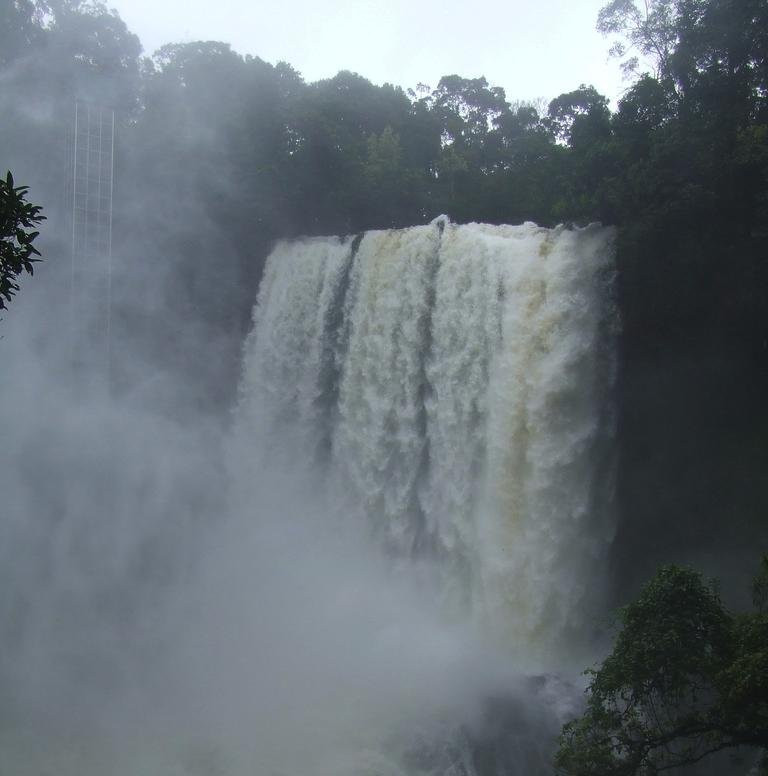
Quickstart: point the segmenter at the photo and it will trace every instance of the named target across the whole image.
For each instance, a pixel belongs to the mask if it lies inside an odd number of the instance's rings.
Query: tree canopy
[[[719,751],[748,747],[763,750],[762,771],[768,773],[768,556],[763,557],[761,571],[753,585],[755,611],[738,615],[726,610],[715,588],[693,570],[672,565],[662,567],[634,601],[619,611],[620,628],[612,651],[598,668],[587,672],[591,677],[585,714],[564,727],[556,760],[558,771],[569,776],[630,776],[634,774],[655,774],[695,763]]]

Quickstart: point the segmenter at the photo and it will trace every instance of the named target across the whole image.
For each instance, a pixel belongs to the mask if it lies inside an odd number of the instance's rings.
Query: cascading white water
[[[366,524],[394,559],[431,559],[438,570],[441,605],[455,617],[468,616],[514,647],[543,654],[587,628],[597,600],[604,551],[612,536],[610,509],[612,416],[609,395],[614,373],[612,281],[612,231],[595,225],[579,229],[450,224],[443,216],[426,226],[366,233],[362,238],[313,238],[279,243],[269,258],[254,314],[254,328],[246,343],[239,415],[240,433],[259,438],[253,448],[303,459],[308,469],[322,469],[333,505]]]
[[[1,342],[10,368],[1,388],[14,412],[5,419],[0,471],[3,501],[0,611],[8,622],[0,678],[6,697],[0,730],[0,771],[26,776],[154,773],[166,776],[285,774],[303,776],[526,776],[549,773],[552,743],[581,696],[569,669],[594,657],[573,654],[598,599],[603,551],[610,537],[613,336],[611,231],[596,227],[580,230],[452,225],[441,218],[429,225],[346,238],[318,238],[279,243],[268,262],[246,347],[240,400],[230,433],[200,417],[190,424],[132,397],[73,396],[59,390],[52,365],[30,363],[23,325]]]

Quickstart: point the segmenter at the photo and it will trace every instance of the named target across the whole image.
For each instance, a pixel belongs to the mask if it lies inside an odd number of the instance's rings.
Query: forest
[[[151,364],[184,380],[188,407],[225,413],[237,391],[241,353],[266,256],[276,240],[304,235],[342,235],[425,223],[443,213],[456,222],[615,225],[618,311],[621,322],[617,384],[618,510],[621,516],[612,556],[612,603],[626,602],[661,563],[683,559],[708,574],[727,558],[734,572],[722,579],[724,597],[743,603],[759,549],[768,547],[768,404],[768,0],[650,0],[642,11],[629,0],[609,0],[595,21],[617,63],[626,73],[626,88],[616,106],[586,83],[547,102],[520,102],[479,74],[445,74],[436,85],[377,85],[349,70],[328,79],[309,83],[290,64],[241,55],[223,41],[172,42],[145,56],[140,41],[101,0],[7,0],[0,5],[0,173],[8,169],[48,219],[36,244],[47,263],[67,265],[67,244],[56,237],[66,220],[63,193],[67,165],[65,135],[76,99],[116,110],[115,262],[122,287],[115,301],[115,328],[124,342],[145,354]],[[139,378],[117,363],[114,390],[127,391]]]

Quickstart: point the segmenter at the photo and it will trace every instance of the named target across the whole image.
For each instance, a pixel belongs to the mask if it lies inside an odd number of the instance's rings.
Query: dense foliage
[[[0,178],[0,310],[5,309],[13,296],[19,289],[17,279],[25,271],[32,276],[34,270],[33,263],[40,254],[33,244],[39,233],[33,230],[45,217],[40,215],[41,207],[28,202],[26,198],[27,186],[15,186],[12,174],[8,171],[5,179]]]
[[[555,761],[559,772],[573,776],[627,776],[657,773],[695,763],[717,752],[745,747],[763,751],[763,773],[768,770],[768,557],[763,558],[762,571],[753,585],[755,612],[734,615],[724,607],[715,588],[704,583],[699,573],[673,565],[662,567],[634,601],[619,611],[620,628],[613,650],[598,669],[590,672],[586,713],[564,727]]]
[[[76,96],[116,107],[121,117],[122,190],[134,192],[126,177],[157,205],[182,192],[217,239],[236,248],[229,262],[246,263],[241,245],[291,234],[355,232],[367,228],[410,225],[446,212],[456,221],[520,222],[529,218],[547,226],[562,221],[600,220],[620,225],[628,263],[674,233],[678,245],[670,248],[672,263],[711,253],[712,237],[719,250],[732,249],[768,229],[766,178],[768,174],[768,3],[764,0],[656,0],[638,5],[630,0],[613,0],[600,12],[599,29],[620,37],[613,49],[637,75],[612,115],[606,98],[587,85],[552,99],[548,107],[510,102],[502,88],[489,85],[485,79],[445,75],[433,90],[422,85],[409,93],[391,85],[377,86],[349,71],[316,83],[307,83],[290,66],[239,55],[223,42],[169,44],[143,59],[138,41],[99,0],[13,0],[3,5],[2,62],[11,83],[34,91],[42,106],[66,114]],[[26,118],[23,110],[5,130],[12,134]],[[159,208],[170,223],[173,243],[173,208]],[[175,220],[187,223],[185,210]]]

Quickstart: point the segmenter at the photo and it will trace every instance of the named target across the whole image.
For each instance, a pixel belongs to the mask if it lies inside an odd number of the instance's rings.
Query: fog
[[[82,307],[73,310],[66,213],[56,176],[37,170],[33,138],[57,137],[63,121],[54,104],[37,108],[25,107],[9,148],[15,148],[17,176],[29,181],[49,217],[39,244],[45,258],[3,317],[0,343],[2,422],[0,453],[0,611],[3,627],[0,678],[4,699],[0,723],[0,769],[17,774],[296,774],[492,774],[502,767],[523,775],[544,767],[554,734],[577,706],[578,690],[521,652],[516,659],[470,620],[447,616],[436,603],[429,560],[393,564],[366,528],[326,495],[322,470],[304,464],[290,424],[261,440],[239,433],[237,400],[226,401],[229,361],[242,344],[172,298],[187,257],[181,245],[154,263],[146,258],[166,221],[177,232],[206,233],[195,196],[159,208],[127,181],[118,202],[118,224],[143,223],[146,231],[119,237],[113,246],[111,364],[104,360],[104,322],[91,285],[79,290]],[[218,172],[217,187],[236,186]],[[73,360],[73,349],[93,357]]]
[[[295,774],[456,774],[533,773],[545,768],[554,735],[578,706],[577,673],[556,677],[550,663],[489,636],[479,622],[441,607],[430,558],[393,561],[366,527],[323,483],[328,471],[307,458],[294,422],[276,419],[267,435],[252,434],[238,402],[205,404],[205,379],[217,370],[209,364],[195,386],[190,361],[221,358],[222,332],[184,316],[166,300],[185,256],[167,254],[161,267],[135,258],[154,238],[151,232],[114,245],[111,363],[106,367],[99,305],[82,292],[83,309],[72,309],[65,219],[43,183],[35,191],[51,216],[39,245],[46,259],[23,287],[2,321],[2,384],[0,617],[4,623],[0,675],[4,698],[0,736],[0,769],[18,774]],[[200,229],[194,201],[174,206],[176,228]],[[154,225],[164,213],[142,211],[142,200],[127,197],[132,218]],[[41,132],[57,130],[45,113],[33,117]],[[73,362],[73,347],[94,357]]]
[[[0,718],[0,770],[20,776],[157,773],[202,776],[252,774],[306,776],[534,773],[545,770],[556,732],[579,706],[581,654],[554,660],[498,634],[508,631],[445,604],[438,556],[387,551],[349,496],[320,459],[308,454],[301,414],[275,406],[241,382],[241,355],[261,269],[274,231],[254,229],[241,213],[239,229],[254,233],[250,244],[223,229],[211,196],[237,197],[241,171],[209,152],[225,139],[217,126],[188,124],[179,138],[173,134],[181,114],[171,105],[154,128],[118,114],[114,230],[111,266],[103,260],[72,274],[65,134],[72,117],[67,93],[22,97],[35,78],[53,79],[51,62],[28,56],[4,71],[6,123],[2,136],[17,180],[31,185],[31,199],[44,205],[47,218],[38,245],[44,257],[0,321],[1,380],[0,520],[0,679],[4,700]],[[157,137],[173,138],[194,166],[169,173]],[[75,90],[96,100],[118,84],[83,80]],[[260,384],[258,346],[249,363],[252,385]],[[111,320],[104,318],[105,274],[110,274]],[[254,407],[268,419],[269,434],[254,425]],[[266,336],[296,335],[277,327]]]
[[[285,457],[231,433],[232,418],[165,410],[169,395],[188,395],[166,375],[155,375],[117,397],[98,381],[73,380],[69,359],[70,331],[62,316],[45,312],[59,292],[62,270],[51,257],[18,297],[3,323],[3,443],[0,449],[0,490],[3,495],[1,593],[4,628],[1,675],[4,698],[1,741],[2,769],[18,774],[159,773],[219,774],[476,773],[472,752],[484,738],[492,739],[491,758],[514,758],[521,766],[542,755],[530,732],[552,734],[573,708],[574,691],[555,678],[526,679],[526,671],[466,623],[447,623],[436,608],[418,564],[393,570],[365,530],[324,503],[317,472],[285,469]],[[504,713],[503,749],[487,720],[491,698]],[[132,374],[147,368],[140,355],[113,343]]]
[[[689,430],[718,402],[694,385],[702,373],[710,389],[721,362],[662,348],[665,327],[649,335],[647,361],[620,364],[620,333],[613,228],[556,226],[564,209],[572,170],[570,133],[586,99],[608,123],[606,107],[586,88],[565,96],[565,116],[508,98],[484,79],[449,76],[434,90],[411,95],[348,72],[310,84],[289,66],[238,55],[225,43],[200,41],[169,46],[142,60],[139,40],[99,4],[63,2],[0,36],[0,160],[48,215],[37,244],[44,256],[0,319],[0,772],[20,776],[246,776],[531,776],[549,772],[557,733],[581,709],[585,679],[580,672],[608,650],[608,611],[661,561],[694,559],[745,595],[749,564],[761,536],[759,487],[744,484],[761,460],[760,425],[745,434],[761,395],[716,417],[709,444]],[[72,272],[72,163],[67,146],[75,101],[116,111],[112,252]],[[635,338],[656,308],[635,298]],[[719,514],[743,504],[739,538]],[[622,467],[625,515],[617,516],[616,469]],[[722,448],[716,430],[743,416]],[[732,471],[730,495],[713,474]]]

